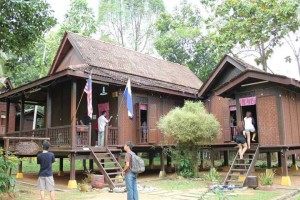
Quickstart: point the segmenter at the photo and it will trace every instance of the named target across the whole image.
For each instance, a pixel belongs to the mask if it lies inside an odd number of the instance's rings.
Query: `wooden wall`
[[[63,60],[58,67],[56,71],[57,71],[57,72],[62,70],[70,66],[71,65],[83,64],[84,62],[80,56],[78,55],[74,49],[74,48],[70,49],[69,51]]]
[[[283,141],[284,139],[284,144],[289,145],[299,145],[300,143],[300,94],[283,89],[281,89],[282,112],[284,134]]]
[[[256,107],[258,119],[257,120],[258,125],[259,143],[262,145],[278,145],[280,144],[279,127],[279,122],[278,115],[279,115],[276,96],[263,96],[261,97],[257,97],[257,107]]]
[[[71,103],[71,83],[70,81],[66,81],[58,84],[54,86],[51,90],[52,106],[52,122],[51,127],[57,126],[70,125],[71,117],[70,113]]]
[[[12,132],[15,131],[16,115],[16,105],[14,103],[10,103],[10,107],[9,120],[9,125],[8,132]],[[4,116],[6,115],[6,103],[2,102],[0,102],[0,114]],[[0,136],[4,134],[5,129],[5,125],[6,121],[5,119],[1,122],[0,129]]]
[[[208,99],[210,100],[206,100],[204,104],[206,108],[208,108],[209,113],[213,114],[219,122],[221,127],[221,131],[216,143],[222,143],[226,141],[230,141],[231,140],[230,125],[230,117],[229,104],[228,99],[213,95]]]

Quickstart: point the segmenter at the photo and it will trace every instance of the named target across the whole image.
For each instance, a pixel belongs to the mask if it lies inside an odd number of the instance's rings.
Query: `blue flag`
[[[129,78],[124,92],[124,96],[126,100],[126,104],[128,111],[128,116],[131,118],[133,118],[133,108],[132,93],[130,81],[130,80]]]

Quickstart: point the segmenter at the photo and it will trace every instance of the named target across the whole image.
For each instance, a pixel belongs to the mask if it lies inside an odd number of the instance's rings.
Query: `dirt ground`
[[[162,186],[162,180],[158,178],[158,173],[152,173],[150,174],[143,175],[138,178],[138,184],[157,188],[157,190],[152,192],[146,191],[139,191],[139,200],[153,200],[151,199],[160,200],[158,199],[167,200],[196,200],[200,198],[201,194],[206,192],[208,190],[204,182],[195,182],[191,183],[185,187],[173,189],[170,189],[170,184],[179,184],[179,182],[174,181],[166,182]],[[126,200],[126,193],[109,193],[107,188],[100,190],[93,190],[92,192],[82,193],[77,190],[71,190],[67,188],[69,176],[70,175],[66,174],[62,177],[54,176],[57,190],[56,193],[56,199],[61,200],[74,200],[78,199],[82,200],[86,199],[93,200],[99,199],[104,200]],[[248,199],[262,199],[266,200],[274,198],[294,190],[295,189],[300,189],[300,171],[295,172],[290,172],[291,182],[292,180],[292,186],[281,186],[281,176],[275,176],[274,185],[276,187],[276,191],[266,192],[262,192],[258,195],[258,190],[249,189],[233,193],[229,199],[238,199],[242,196]],[[16,188],[18,192],[18,199],[27,200],[39,199],[39,192],[36,187],[37,174],[24,174],[24,179],[19,179]],[[85,177],[79,173],[77,175],[78,182]],[[216,195],[210,197],[209,195],[204,199],[217,199]],[[254,174],[259,174],[265,170],[257,170]],[[171,180],[175,175],[168,175],[167,179]],[[222,179],[227,173],[221,172]],[[191,185],[193,189],[190,189]]]

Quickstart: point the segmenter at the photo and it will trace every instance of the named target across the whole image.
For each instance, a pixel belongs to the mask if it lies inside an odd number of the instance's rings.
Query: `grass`
[[[174,180],[168,179],[160,179],[162,180],[157,180],[145,182],[144,181],[143,185],[154,187],[163,190],[184,190],[201,188],[206,187],[206,184],[202,181],[195,180],[189,179],[178,179]]]

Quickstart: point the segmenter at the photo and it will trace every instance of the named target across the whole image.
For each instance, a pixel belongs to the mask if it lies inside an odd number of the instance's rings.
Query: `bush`
[[[12,155],[6,155],[3,150],[4,149],[0,148],[0,193],[7,193],[12,192],[13,189],[15,184],[15,177],[14,179],[11,175],[11,172],[12,168],[16,166],[18,164],[19,160],[16,156]]]
[[[219,175],[219,174],[215,168],[211,168],[208,174],[205,175],[205,180],[214,182],[218,181],[220,176]]]
[[[160,119],[159,123],[159,127],[166,136],[170,136],[174,138],[177,144],[176,150],[172,151],[172,156],[176,159],[177,163],[184,162],[184,164],[178,165],[179,174],[184,173],[182,174],[198,177],[199,145],[204,144],[208,144],[214,141],[217,137],[220,131],[220,126],[218,122],[212,114],[208,114],[205,108],[201,102],[196,102],[186,101],[182,108],[176,108],[172,110],[165,116]]]
[[[269,185],[273,185],[273,182],[275,173],[273,172],[271,173],[263,173],[259,174],[258,179],[259,177],[260,184],[264,186]]]

